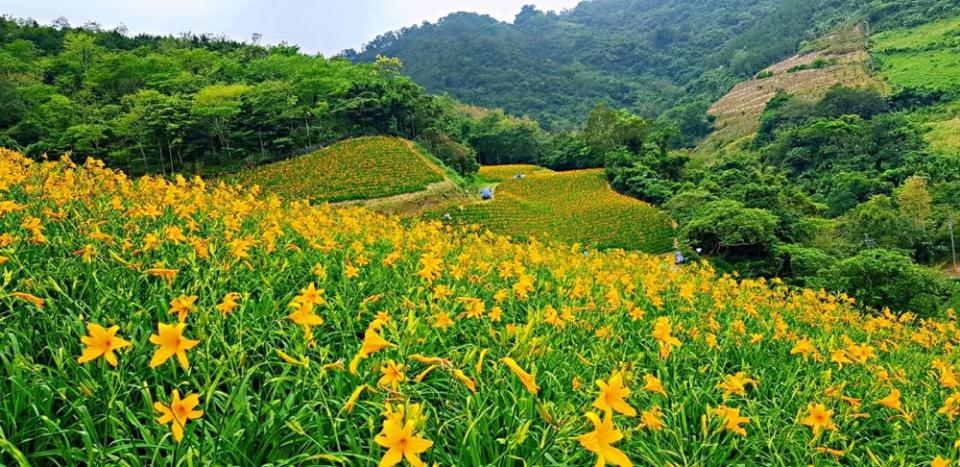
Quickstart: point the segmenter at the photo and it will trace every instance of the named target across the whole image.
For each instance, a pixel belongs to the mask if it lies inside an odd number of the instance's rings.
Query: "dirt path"
[[[449,179],[444,180],[430,184],[424,190],[387,197],[362,200],[355,200],[332,203],[332,206],[362,206],[383,213],[401,215],[417,215],[430,208],[442,205],[454,203],[460,200],[467,200],[469,195]]]

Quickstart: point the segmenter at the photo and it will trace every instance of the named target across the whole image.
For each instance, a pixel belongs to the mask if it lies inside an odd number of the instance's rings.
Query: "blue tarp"
[[[482,188],[480,191],[480,195],[482,199],[487,200],[492,199],[493,197],[493,189],[489,187],[485,187],[487,188]]]

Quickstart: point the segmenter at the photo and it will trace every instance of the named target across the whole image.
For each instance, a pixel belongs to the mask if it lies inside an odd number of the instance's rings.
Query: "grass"
[[[930,89],[948,91],[957,89],[960,78],[960,55],[957,51],[960,46],[960,17],[926,24],[918,27],[888,31],[874,35],[871,39],[871,52],[880,66],[880,72],[890,82],[898,87]]]
[[[862,314],[843,297],[786,288],[779,283],[719,276],[706,264],[678,268],[667,258],[617,250],[584,253],[565,244],[515,241],[469,228],[387,218],[363,209],[307,204],[197,180],[129,179],[92,161],[80,166],[64,161],[34,163],[10,151],[0,151],[0,440],[0,465],[375,465],[388,451],[375,441],[382,426],[407,417],[413,435],[433,442],[420,456],[430,465],[592,465],[597,457],[577,440],[594,429],[585,414],[595,411],[600,387],[593,382],[619,375],[630,391],[623,401],[639,415],[606,414],[624,438],[612,444],[638,465],[928,465],[936,456],[956,460],[954,408],[959,330],[955,321]],[[181,296],[198,297],[184,316],[185,336],[199,343],[187,352],[189,370],[173,359],[151,368],[158,324],[179,322],[169,303]],[[118,327],[116,336],[132,343],[116,352],[116,368],[102,358],[79,364],[89,324]],[[198,405],[179,443],[157,419],[174,391],[198,395]],[[817,434],[806,424],[810,404],[824,404],[830,427]],[[739,409],[739,435],[715,409],[720,406]],[[600,174],[584,171],[553,179],[595,183]],[[237,306],[225,313],[215,307],[235,292]],[[739,371],[757,384],[735,384]],[[650,217],[624,226],[650,225]],[[384,369],[402,365],[403,376]]]
[[[555,173],[536,171],[520,180],[509,179],[517,169],[483,169],[480,173],[481,177],[497,177],[497,173],[506,176],[507,180],[497,185],[494,200],[488,202],[469,204],[460,209],[448,209],[443,213],[450,213],[455,222],[479,224],[496,232],[523,238],[537,236],[573,243],[591,244],[605,248],[622,248],[661,253],[671,248],[673,232],[671,219],[651,205],[616,193],[609,188],[601,170],[587,170]]]
[[[343,141],[311,154],[272,164],[247,169],[225,179],[229,182],[251,186],[258,185],[268,192],[292,199],[303,198],[331,202],[385,197],[424,190],[429,184],[444,181],[445,171],[431,159],[407,141],[398,138],[384,137],[366,137]]]
[[[925,134],[925,138],[930,144],[932,149],[939,152],[951,154],[960,155],[960,116],[952,119],[932,122],[928,124],[930,131]]]
[[[954,50],[933,50],[929,51],[918,51],[878,55],[881,66],[881,73],[892,83],[897,86],[911,88],[927,88],[941,90],[951,90],[960,86],[960,53]]]
[[[960,28],[960,18],[952,18],[928,23],[912,28],[904,28],[887,31],[876,34],[871,37],[871,49],[882,51],[886,49],[914,49],[923,48],[935,43],[960,37],[957,33]]]

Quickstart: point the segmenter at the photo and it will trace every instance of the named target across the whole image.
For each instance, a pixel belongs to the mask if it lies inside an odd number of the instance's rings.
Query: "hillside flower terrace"
[[[583,255],[580,245],[516,241],[475,228],[384,217],[358,207],[343,208],[261,195],[259,189],[178,177],[130,179],[95,160],[34,162],[6,149],[0,153],[0,290],[0,457],[3,463],[170,464],[180,461],[223,464],[468,465],[579,465],[872,464],[948,465],[957,455],[959,401],[956,345],[960,335],[952,311],[944,321],[858,311],[850,298],[717,274],[706,264],[674,267],[672,259],[616,249]]]

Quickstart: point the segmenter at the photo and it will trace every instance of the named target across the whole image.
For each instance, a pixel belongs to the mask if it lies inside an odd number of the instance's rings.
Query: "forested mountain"
[[[740,80],[797,51],[801,43],[860,14],[868,15],[871,22],[881,27],[888,23],[909,24],[959,11],[956,2],[939,0],[648,0],[588,0],[563,13],[541,12],[530,6],[524,8],[513,23],[503,23],[487,16],[464,13],[450,15],[433,24],[428,23],[379,36],[358,53],[348,51],[346,55],[357,61],[372,62],[379,55],[401,58],[407,74],[431,91],[444,92],[473,104],[503,108],[511,113],[532,115],[548,128],[571,128],[599,100],[644,116],[653,116],[684,102],[701,110]]]

